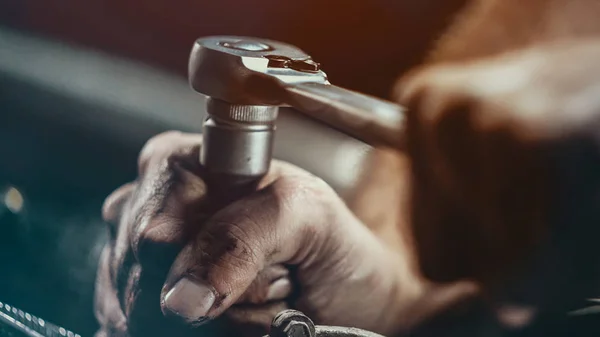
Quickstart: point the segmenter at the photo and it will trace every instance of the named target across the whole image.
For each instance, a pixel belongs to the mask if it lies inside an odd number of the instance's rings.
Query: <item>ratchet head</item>
[[[194,90],[211,98],[231,105],[227,112],[218,117],[224,122],[241,122],[230,117],[244,113],[244,124],[264,123],[263,111],[271,111],[265,106],[290,106],[306,115],[364,142],[371,145],[401,148],[403,143],[404,126],[403,109],[398,105],[332,85],[328,81],[326,75],[312,58],[302,50],[291,45],[275,41],[245,37],[225,36],[216,36],[197,40],[191,53],[189,65],[189,81]],[[254,106],[247,109],[240,106]],[[208,111],[209,115],[216,117],[212,112]]]
[[[291,45],[275,41],[246,37],[224,36],[197,39],[190,55],[189,68],[189,80],[193,89],[201,94],[233,104],[244,105],[283,105],[282,85],[296,83],[328,83],[326,74],[319,69],[319,64],[315,63],[310,56],[298,48]]]

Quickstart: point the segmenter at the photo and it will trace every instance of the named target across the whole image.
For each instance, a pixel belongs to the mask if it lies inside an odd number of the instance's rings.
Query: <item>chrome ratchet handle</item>
[[[404,145],[404,111],[400,106],[353,91],[329,84],[313,83],[296,83],[285,87],[289,95],[286,100],[288,104],[304,114],[367,144],[374,146],[381,146],[402,149]]]

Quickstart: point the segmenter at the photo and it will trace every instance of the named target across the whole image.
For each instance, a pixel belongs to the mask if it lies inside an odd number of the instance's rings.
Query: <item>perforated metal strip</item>
[[[43,319],[5,303],[0,302],[0,322],[4,323],[28,336],[35,337],[81,337],[80,335],[52,323],[48,322]]]

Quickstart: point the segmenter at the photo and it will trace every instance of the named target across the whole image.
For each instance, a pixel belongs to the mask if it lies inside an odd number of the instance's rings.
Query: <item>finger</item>
[[[280,301],[278,302],[270,303],[266,305],[256,306],[253,305],[243,306],[236,305],[227,310],[226,315],[229,321],[231,321],[244,336],[257,336],[264,335],[267,333],[273,319],[278,313],[289,308],[285,302]]]
[[[159,303],[162,286],[172,263],[184,242],[193,235],[203,221],[187,215],[186,207],[194,206],[194,202],[187,203],[186,196],[192,194],[187,189],[202,183],[196,176],[190,176],[195,180],[186,182],[185,179],[170,185],[157,185],[165,188],[155,195],[157,198],[149,200],[137,210],[132,210],[135,215],[134,224],[129,227],[129,233],[121,236],[130,238],[128,245],[117,245],[121,247],[130,247],[130,249],[121,248],[121,255],[115,257],[115,261],[120,261],[117,267],[117,281],[122,307],[126,314],[132,329],[139,329],[145,331],[156,322],[163,322],[163,316]],[[155,179],[161,183],[162,175],[154,175]],[[198,191],[197,199],[202,197],[202,192]],[[149,174],[147,180],[151,179]]]
[[[116,240],[119,234],[119,230],[122,220],[125,207],[126,208],[129,201],[134,192],[136,187],[136,183],[129,183],[120,187],[108,196],[105,200],[102,207],[102,214],[103,220],[107,223],[109,230],[109,236],[111,241]]]
[[[129,269],[127,283],[123,292],[124,298],[124,303],[123,305],[127,319],[127,328],[128,336],[163,336],[167,335],[180,336],[197,336],[199,331],[194,331],[188,327],[166,319],[163,314],[159,303],[161,287],[165,278],[156,275],[148,273],[138,264],[135,264]]]
[[[429,92],[422,82],[422,77],[418,77],[404,85],[402,100],[408,109],[407,118],[407,150],[411,160],[412,189],[411,196],[411,233],[415,238],[415,246],[421,271],[428,279],[444,281],[455,277],[450,273],[459,271],[465,245],[459,245],[453,250],[448,250],[446,246],[453,231],[459,231],[452,226],[459,226],[463,223],[452,209],[451,202],[447,200],[445,185],[439,181],[440,172],[444,167],[438,167],[437,158],[430,154],[429,141],[427,134],[426,115],[433,114],[427,111]]]
[[[426,277],[437,282],[453,282],[463,278],[475,277],[473,267],[478,266],[488,246],[481,247],[484,240],[478,233],[484,229],[479,226],[475,213],[485,208],[486,204],[473,197],[470,181],[477,181],[482,184],[475,186],[481,191],[485,182],[481,182],[482,172],[480,165],[481,142],[469,118],[477,106],[473,100],[454,90],[422,82],[420,88],[413,88],[413,94],[408,103],[413,112],[408,117],[408,150],[413,161],[412,229],[418,253],[421,270]]]
[[[113,192],[106,198],[102,207],[102,217],[104,221],[111,223],[117,223],[121,215],[121,212],[128,199],[131,195],[135,187],[135,183],[129,183],[120,187]]]
[[[194,237],[205,217],[202,204],[205,189],[203,181],[199,176],[198,162],[201,137],[197,135],[172,132],[153,137],[146,145],[140,156],[140,178],[127,206],[123,211],[113,259],[116,283],[122,308],[128,320],[131,333],[155,332],[164,325],[166,331],[176,328],[165,322],[159,305],[160,292],[170,266],[180,249],[190,237]]]
[[[147,177],[141,184],[131,209],[133,225],[129,227],[130,244],[137,261],[146,269],[151,268],[161,270],[172,262],[177,252],[189,238],[194,237],[209,211],[205,205],[206,188],[201,178],[195,174],[175,164],[169,165]]]
[[[297,169],[304,174],[288,175],[277,179],[273,184],[249,197],[233,204],[219,212],[208,221],[205,228],[194,242],[184,248],[173,265],[163,291],[162,304],[165,313],[177,315],[188,323],[195,324],[219,315],[237,301],[266,266],[279,263],[299,263],[307,260],[309,252],[318,252],[323,246],[330,229],[331,213],[344,207],[343,203],[325,183]]]
[[[422,269],[426,277],[439,282],[451,282],[464,278],[492,281],[501,276],[505,268],[525,252],[540,232],[540,209],[545,199],[539,195],[545,173],[534,147],[518,135],[524,123],[510,116],[516,116],[525,111],[508,111],[503,104],[496,104],[497,97],[492,95],[495,84],[476,70],[455,66],[429,70],[418,76],[408,85],[404,99],[412,112],[408,115],[408,150],[413,161],[413,228]],[[517,218],[513,210],[520,210]],[[527,205],[528,210],[523,212],[523,205]],[[468,79],[472,85],[464,85]],[[478,77],[480,82],[472,82]]]
[[[148,140],[140,152],[138,159],[138,164],[139,176],[142,177],[149,171],[159,168],[166,163],[170,161],[177,161],[184,165],[189,170],[194,171],[200,167],[199,160],[199,150],[202,143],[202,134],[185,133],[177,131],[168,131],[155,136]]]
[[[238,304],[253,304],[258,305],[270,302],[283,300],[291,294],[292,290],[292,284],[289,275],[289,270],[282,265],[275,265],[262,270],[243,295],[237,301]]]
[[[107,245],[103,250],[100,257],[98,270],[95,287],[94,304],[94,310],[96,318],[102,329],[102,333],[107,333],[111,336],[120,334],[124,336],[126,332],[126,319],[121,308],[117,295],[117,291],[110,277],[110,266],[111,246]]]
[[[162,322],[158,314],[162,315],[158,300],[162,286],[172,262],[183,244],[199,230],[206,216],[204,204],[205,185],[199,176],[199,170],[195,165],[198,161],[201,138],[197,135],[171,132],[152,138],[145,147],[140,156],[140,177],[138,185],[122,218],[123,225],[116,244],[117,252],[112,260],[116,283],[119,290],[121,305],[133,328],[153,326],[148,322]],[[266,296],[281,296],[281,282],[274,285],[270,295],[267,290]],[[259,301],[263,299],[256,297],[252,300]],[[158,309],[158,313],[153,308]]]
[[[202,203],[206,188],[202,180],[199,176],[199,152],[201,141],[201,135],[168,132],[155,137],[148,141],[141,152],[139,161],[141,180],[131,203],[129,220],[132,224],[129,228],[129,234],[131,247],[137,260],[148,273],[148,268],[162,270],[170,263],[187,238],[192,237],[204,217]]]
[[[180,229],[182,220],[193,214],[188,214],[195,201],[203,196],[203,185],[201,179],[197,177],[193,163],[197,163],[202,136],[177,132],[167,132],[150,139],[141,152],[139,161],[141,176],[138,183],[125,185],[107,198],[103,208],[105,217],[119,224],[115,230],[115,248],[113,254],[113,269],[117,285],[122,287],[129,276],[121,271],[130,269],[131,264],[140,262],[147,269],[168,269],[171,264],[164,261],[173,259],[185,238],[185,233]]]

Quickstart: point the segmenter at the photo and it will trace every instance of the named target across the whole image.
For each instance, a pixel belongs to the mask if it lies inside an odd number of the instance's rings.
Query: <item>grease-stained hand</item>
[[[211,209],[198,158],[201,142],[201,135],[170,132],[155,137],[146,144],[139,157],[139,178],[117,190],[105,201],[103,215],[111,230],[111,238],[102,255],[96,289],[96,313],[102,328],[98,335],[121,336],[187,335],[194,332],[194,327],[223,316],[243,327],[267,328],[277,311],[290,307],[302,310],[318,323],[359,327],[386,334],[393,334],[412,325],[453,302],[471,289],[452,288],[437,292],[435,296],[424,296],[422,285],[415,284],[414,277],[405,275],[404,258],[384,244],[348,209],[346,205],[326,183],[298,167],[274,160],[270,171],[260,184],[256,192],[219,210]]]

